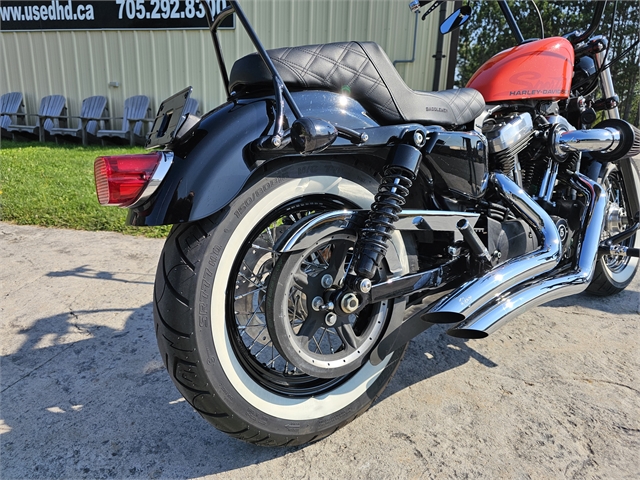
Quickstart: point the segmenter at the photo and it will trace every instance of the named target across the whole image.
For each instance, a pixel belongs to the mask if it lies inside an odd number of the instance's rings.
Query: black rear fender
[[[130,225],[147,226],[192,222],[207,217],[225,207],[241,190],[253,175],[275,163],[295,162],[302,158],[289,147],[282,150],[280,155],[270,152],[263,155],[251,146],[254,141],[263,135],[272,133],[274,120],[274,102],[272,97],[226,103],[204,117],[189,139],[175,148],[173,164],[157,190],[145,204],[131,210],[127,220]],[[361,105],[349,97],[328,92],[308,91],[292,93],[297,104],[304,116],[317,117],[350,128],[361,128],[377,126],[375,122],[365,114]],[[350,142],[339,138],[334,145],[338,147],[342,144],[346,147]],[[286,115],[291,122],[294,116],[287,108]]]

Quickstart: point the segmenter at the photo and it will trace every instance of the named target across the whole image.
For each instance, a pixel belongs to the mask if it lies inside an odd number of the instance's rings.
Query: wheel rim
[[[608,197],[608,202],[604,228],[601,237],[601,241],[605,241],[610,237],[625,230],[629,223],[627,213],[627,201],[624,194],[623,183],[620,173],[617,168],[613,167],[603,180],[603,185],[607,191]],[[629,269],[633,272],[634,268],[630,263],[632,259],[630,257],[618,255],[606,255],[602,257],[602,265],[609,273],[612,278],[618,281],[624,281],[623,277]],[[634,244],[636,235],[622,242],[622,246],[632,247]]]
[[[306,397],[319,394],[334,388],[347,379],[348,374],[339,378],[323,379],[308,375],[299,370],[282,356],[270,338],[266,322],[265,303],[268,280],[276,260],[276,254],[273,247],[278,238],[291,225],[303,217],[316,212],[356,207],[348,201],[325,195],[290,201],[276,209],[269,215],[253,230],[240,248],[229,279],[227,297],[227,328],[232,347],[241,365],[251,378],[263,387],[277,394],[293,397]]]

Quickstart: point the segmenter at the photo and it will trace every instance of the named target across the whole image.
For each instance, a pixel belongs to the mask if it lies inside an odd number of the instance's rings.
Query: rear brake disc
[[[286,360],[307,374],[320,378],[333,378],[351,373],[366,363],[369,353],[383,332],[389,308],[386,301],[368,306],[354,313],[346,314],[333,306],[330,300],[332,293],[341,286],[352,260],[355,236],[346,233],[333,234],[320,240],[305,250],[280,255],[269,280],[266,303],[266,321],[271,339]]]

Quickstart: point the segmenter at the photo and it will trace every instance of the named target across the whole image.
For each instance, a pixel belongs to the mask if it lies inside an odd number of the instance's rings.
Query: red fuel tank
[[[563,37],[551,37],[545,39],[537,40],[517,46],[499,53],[487,61],[473,76],[468,82],[467,87],[473,88],[481,92],[485,99],[486,103],[492,103],[527,99],[548,100],[557,100],[569,98],[574,62],[574,52],[572,44]]]

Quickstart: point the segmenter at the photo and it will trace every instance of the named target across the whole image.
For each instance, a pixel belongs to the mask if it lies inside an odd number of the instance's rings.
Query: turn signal
[[[114,206],[127,207],[133,204],[143,192],[153,177],[154,173],[163,157],[161,151],[153,153],[97,157],[94,163],[94,170],[97,196],[100,204],[104,206]]]

